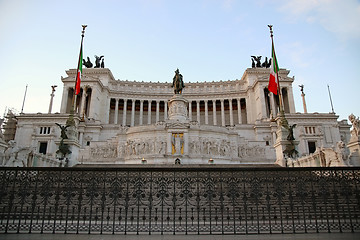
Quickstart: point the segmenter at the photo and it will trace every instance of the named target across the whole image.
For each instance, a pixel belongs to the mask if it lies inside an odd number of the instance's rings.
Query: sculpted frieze
[[[153,138],[147,138],[143,139],[130,139],[125,142],[123,142],[119,143],[117,150],[118,155],[116,156],[119,158],[126,158],[130,157],[139,156],[139,157],[153,154],[165,154],[166,152],[166,142],[162,140],[155,140],[155,142]]]
[[[203,155],[215,157],[219,157],[244,158],[252,158],[250,157],[265,158],[265,148],[258,146],[251,146],[243,144],[238,146],[236,143],[226,139],[207,138],[201,137],[198,139],[194,139],[189,142],[189,148],[190,154],[199,155]]]
[[[90,148],[90,156],[93,158],[116,158],[117,156],[117,148],[115,145],[111,144],[106,144],[108,145],[94,147]]]

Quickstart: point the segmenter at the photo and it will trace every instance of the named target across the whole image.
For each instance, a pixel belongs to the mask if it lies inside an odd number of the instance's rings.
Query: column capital
[[[143,103],[144,102],[143,98],[141,101],[140,99],[140,103]]]
[[[223,103],[225,99],[220,99],[220,103],[221,101]]]

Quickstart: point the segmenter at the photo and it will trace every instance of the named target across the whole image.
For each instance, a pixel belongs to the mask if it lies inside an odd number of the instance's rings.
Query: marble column
[[[133,99],[132,100],[132,105],[131,120],[131,126],[130,124],[131,127],[134,126],[135,118],[135,101],[137,100]]]
[[[189,120],[192,121],[192,101],[189,101]]]
[[[67,108],[69,99],[68,100],[69,93],[69,89],[71,88],[67,87],[64,87],[63,90],[61,105],[60,113],[66,113]]]
[[[152,100],[148,100],[148,124],[151,124],[151,108]]]
[[[127,115],[126,117],[127,113],[127,99],[122,100],[124,101],[123,114],[123,124],[121,125],[126,126],[126,121]]]
[[[198,100],[196,101],[197,109],[197,121],[200,125],[200,101]]]
[[[164,121],[166,121],[168,117],[167,114],[167,110],[168,106],[167,105],[167,101],[164,101]]]
[[[169,155],[173,154],[172,153],[172,141],[171,143],[172,133],[170,132],[166,133],[168,134],[167,137],[167,150],[166,154]]]
[[[237,100],[238,117],[238,123],[241,124],[242,124],[242,120],[241,105],[239,97]]]
[[[139,121],[139,125],[143,125],[143,104],[144,100],[140,100],[140,112]]]
[[[222,99],[220,100],[221,104],[221,122],[222,126],[225,126],[225,116],[224,103],[224,99]]]
[[[81,100],[80,113],[81,113],[80,115],[83,120],[85,117],[85,103],[87,95],[87,87],[85,87],[84,89],[83,87],[82,97],[81,95]]]
[[[271,112],[274,118],[275,116],[276,118],[277,113],[277,109],[275,105],[275,100],[274,95],[273,93],[269,94],[271,95],[270,97],[271,105],[271,109],[272,107]]]
[[[79,133],[79,142],[81,147],[83,147],[83,138],[84,132],[82,131],[80,132]]]
[[[160,101],[158,100],[156,100],[156,122],[159,122],[159,117],[160,107],[159,109],[160,106],[159,105]]]
[[[260,102],[261,116],[262,119],[266,119],[267,117],[266,105],[265,96],[265,88],[261,88],[260,93]]]
[[[216,100],[212,100],[213,108],[213,125],[217,125],[217,121],[216,110]]]
[[[115,110],[114,119],[114,123],[115,125],[118,124],[118,107],[119,99],[115,98]]]
[[[189,153],[189,146],[188,148],[189,142],[189,136],[188,132],[184,132],[184,155],[188,155]]]
[[[205,124],[208,125],[208,100],[205,100]]]
[[[106,112],[105,122],[108,124],[109,124],[110,118],[110,110],[111,98],[107,97],[107,101],[106,108],[107,109]]]
[[[232,99],[227,100],[229,101],[229,105],[230,117],[230,126],[233,126],[234,125],[233,116],[232,100]]]
[[[303,91],[301,95],[303,104],[304,113],[307,113],[307,108],[305,99],[305,95]]]

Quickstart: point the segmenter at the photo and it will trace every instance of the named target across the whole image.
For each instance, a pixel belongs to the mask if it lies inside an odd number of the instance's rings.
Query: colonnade
[[[168,100],[145,100],[117,98],[110,98],[108,105],[108,122],[106,123],[131,127],[134,126],[151,124],[167,120],[168,116]],[[220,99],[198,100],[188,100],[188,116],[190,121],[197,121],[199,124],[225,126],[233,126],[237,124],[247,124],[247,119],[246,98],[236,98],[234,99]]]

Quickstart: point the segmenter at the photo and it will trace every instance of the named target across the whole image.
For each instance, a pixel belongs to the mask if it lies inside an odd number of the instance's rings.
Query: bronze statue
[[[304,85],[299,85],[300,89],[302,93],[303,94],[304,94],[304,90],[303,92],[304,88]]]
[[[100,63],[102,59],[104,56],[97,57],[99,56],[95,55],[95,60],[96,58],[95,63],[95,67],[93,68],[100,68]]]
[[[296,126],[298,124],[292,124],[294,125],[289,125],[289,127],[287,128],[289,132],[288,137],[287,135],[287,140],[291,141],[295,140],[293,130]]]
[[[183,80],[183,76],[179,73],[179,69],[178,68],[175,72],[175,76],[173,78],[173,82],[172,86],[174,89],[174,93],[177,94],[181,94],[182,92],[182,90],[185,86]]]
[[[261,60],[262,56],[251,56],[256,62],[256,67],[259,68],[261,67]]]
[[[87,61],[86,62],[84,58],[83,60],[83,64],[84,64],[86,68],[92,68],[93,66],[93,64],[91,62],[89,57],[87,57]]]
[[[101,64],[101,68],[104,68],[105,67],[104,63],[104,59],[103,57]]]
[[[62,141],[64,139],[68,139],[68,137],[66,133],[66,130],[70,125],[63,126],[57,123],[55,123],[61,130],[61,137]]]

